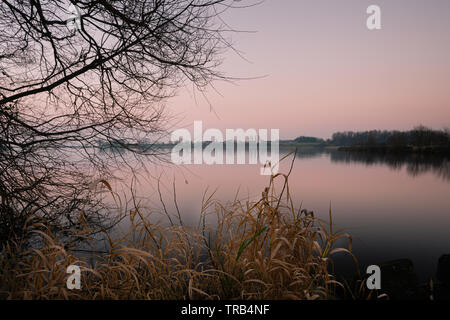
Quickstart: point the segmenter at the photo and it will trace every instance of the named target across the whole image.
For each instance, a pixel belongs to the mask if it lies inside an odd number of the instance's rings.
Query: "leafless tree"
[[[154,142],[163,132],[165,123],[164,100],[173,95],[176,89],[190,82],[201,91],[212,81],[224,77],[218,71],[221,53],[230,46],[227,34],[230,30],[220,17],[223,12],[241,5],[239,0],[49,0],[2,0],[0,7],[0,208],[1,235],[5,239],[18,234],[29,216],[41,216],[56,221],[63,218],[70,223],[81,210],[98,210],[91,192],[92,168],[103,174],[108,174],[111,164],[96,148],[99,141],[128,148],[136,154],[151,156],[158,152],[153,148],[131,148],[130,146],[146,139]],[[83,169],[81,159],[89,161],[89,166]]]

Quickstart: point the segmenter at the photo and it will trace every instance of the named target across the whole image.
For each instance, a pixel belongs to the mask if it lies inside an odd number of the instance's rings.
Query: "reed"
[[[40,244],[26,250],[24,243],[10,242],[2,249],[0,288],[1,297],[9,299],[163,299],[174,300],[197,299],[335,299],[337,287],[345,288],[333,275],[333,255],[339,253],[352,255],[351,236],[334,228],[330,211],[329,221],[324,222],[300,208],[295,208],[289,191],[288,174],[278,174],[273,176],[257,201],[236,201],[226,204],[213,200],[213,194],[204,196],[198,227],[191,227],[184,225],[178,207],[174,217],[168,225],[152,222],[152,213],[137,206],[123,213],[122,218],[129,219],[132,228],[126,234],[118,235],[103,229],[92,229],[85,223],[81,213],[79,228],[72,230],[72,238],[63,237],[52,231],[54,227],[43,221],[34,222],[31,226]],[[89,259],[79,254],[71,244],[71,239],[84,239],[88,241],[97,241],[91,235],[96,232],[103,233],[108,242],[108,250],[104,252],[89,252]],[[66,268],[74,263],[82,268],[81,290],[68,290],[66,286]],[[342,238],[348,238],[348,248],[336,247],[336,241]],[[276,191],[275,182],[281,180],[281,191]]]

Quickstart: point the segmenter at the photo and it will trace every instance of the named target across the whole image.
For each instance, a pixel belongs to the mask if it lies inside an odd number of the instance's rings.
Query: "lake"
[[[450,162],[448,158],[405,155],[379,155],[339,151],[335,149],[308,149],[298,151],[290,177],[290,191],[296,205],[314,211],[316,217],[327,220],[330,206],[336,228],[342,228],[353,236],[354,253],[363,267],[401,258],[411,258],[420,281],[427,281],[435,275],[438,259],[441,255],[450,253]],[[225,202],[235,199],[258,199],[269,182],[269,177],[260,175],[260,165],[199,165],[177,166],[169,164],[152,164],[146,167],[148,171],[140,170],[135,186],[136,194],[141,201],[141,206],[161,212],[161,205],[156,180],[161,177],[160,187],[164,202],[170,212],[175,212],[173,201],[173,180],[176,186],[176,199],[185,224],[197,225],[200,214],[203,194],[217,190],[213,198]],[[351,271],[351,258],[342,256],[336,259],[338,272],[346,274]],[[120,194],[129,195],[128,187],[131,181],[128,175],[123,175],[123,184],[114,184]],[[280,172],[288,173],[292,156],[281,162]],[[281,157],[292,151],[280,149]]]

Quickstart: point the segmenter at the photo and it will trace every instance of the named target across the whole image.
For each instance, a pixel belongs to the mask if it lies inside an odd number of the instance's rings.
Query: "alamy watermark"
[[[366,282],[366,285],[369,290],[377,290],[381,289],[381,270],[379,266],[377,265],[370,265],[369,267],[368,265],[366,272],[369,276]]]
[[[262,165],[260,172],[261,175],[270,175],[278,173],[279,165],[279,129],[270,129],[270,138],[268,134],[268,129],[249,129],[245,131],[244,129],[226,129],[225,135],[218,129],[211,128],[203,132],[203,125],[202,121],[194,121],[194,131],[192,136],[188,129],[179,129],[174,131],[171,136],[171,142],[176,144],[173,148],[171,154],[171,159],[174,164],[182,164],[186,165],[193,164],[258,164]],[[245,152],[248,148],[248,157],[246,152]],[[270,146],[270,155],[269,152],[269,144]]]
[[[69,15],[67,19],[66,20],[66,24],[69,30],[73,32],[80,31],[81,31],[82,25],[81,26],[82,20],[81,22],[82,17],[80,9],[76,6],[76,5],[72,4],[69,7]]]
[[[66,285],[69,290],[71,290],[75,289],[80,290],[81,288],[81,269],[79,266],[75,265],[69,265],[66,270],[66,273],[70,274],[66,282]]]
[[[370,15],[369,16],[366,21],[366,25],[369,30],[379,30],[382,28],[381,21],[381,8],[377,5],[371,5],[367,8],[366,13]]]

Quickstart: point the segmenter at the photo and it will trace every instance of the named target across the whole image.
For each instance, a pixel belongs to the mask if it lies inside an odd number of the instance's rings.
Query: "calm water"
[[[354,251],[362,267],[372,264],[378,264],[392,259],[407,258],[412,260],[421,281],[429,280],[435,273],[439,256],[450,252],[450,160],[444,158],[400,156],[379,156],[341,152],[334,150],[303,150],[297,155],[290,178],[290,190],[296,204],[313,211],[317,217],[327,219],[330,202],[335,225],[354,235]],[[156,177],[161,175],[161,190],[167,206],[173,213],[173,181],[175,180],[177,201],[185,223],[196,225],[200,214],[202,197],[205,191],[209,193],[217,189],[214,199],[231,202],[236,196],[240,199],[257,199],[269,181],[268,177],[259,175],[259,165],[192,165],[183,167],[152,165],[147,172],[141,171],[136,184],[137,196],[142,197],[141,205],[157,211],[161,206],[156,186]],[[337,261],[348,271],[351,258],[341,258]],[[280,168],[280,172],[288,172],[290,161],[286,159]],[[129,183],[130,179],[124,179],[125,184]],[[123,189],[124,195],[128,191]]]

